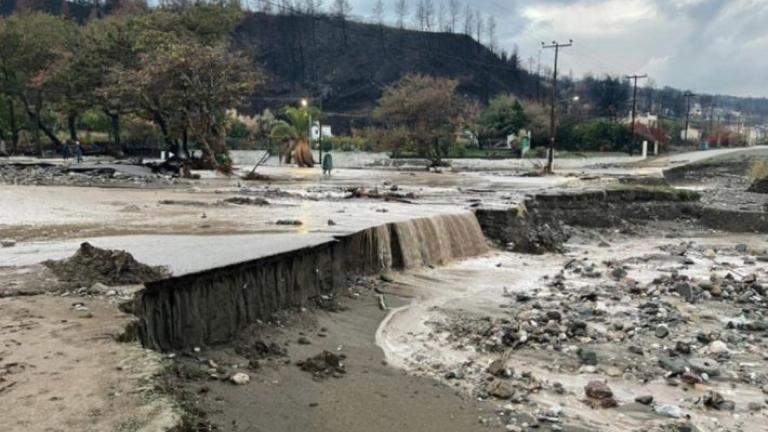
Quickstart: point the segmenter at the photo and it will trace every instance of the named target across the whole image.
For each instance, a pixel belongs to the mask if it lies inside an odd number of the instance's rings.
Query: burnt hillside
[[[465,35],[441,33],[426,33],[347,21],[329,17],[255,14],[250,14],[237,31],[237,40],[241,46],[254,54],[258,63],[264,66],[268,75],[268,83],[253,100],[253,111],[282,106],[308,96],[316,103],[320,102],[336,127],[360,126],[370,121],[370,114],[384,87],[398,80],[407,73],[420,73],[457,79],[460,83],[460,92],[483,101],[501,92],[528,93],[527,89],[535,88],[534,78],[516,67],[513,62],[503,60],[482,45]]]

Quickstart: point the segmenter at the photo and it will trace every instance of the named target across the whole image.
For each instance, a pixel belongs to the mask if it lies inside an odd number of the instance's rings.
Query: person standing
[[[80,142],[81,141],[76,141],[75,151],[76,153],[76,157],[77,163],[78,163],[82,162],[83,158],[83,148]]]
[[[330,176],[332,171],[333,167],[332,155],[330,153],[326,153],[323,157],[322,164],[323,171],[323,175],[327,175],[326,174]]]
[[[63,160],[67,161],[69,159],[70,155],[70,153],[69,142],[64,142],[63,145],[62,150],[62,154]]]

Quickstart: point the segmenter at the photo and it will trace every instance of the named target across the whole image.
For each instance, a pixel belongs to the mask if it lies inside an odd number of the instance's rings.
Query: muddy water
[[[376,340],[390,364],[418,375],[444,380],[444,371],[467,370],[467,378],[457,383],[468,394],[474,394],[482,377],[472,377],[473,366],[479,374],[496,356],[478,352],[470,347],[458,347],[446,341],[446,335],[435,332],[432,323],[446,320],[447,314],[456,313],[494,317],[509,316],[499,305],[509,303],[509,293],[525,292],[533,296],[551,294],[542,277],[556,275],[570,260],[586,257],[594,264],[609,260],[626,260],[630,277],[645,285],[663,273],[672,271],[679,262],[658,248],[664,245],[679,244],[681,240],[642,238],[617,241],[608,248],[590,244],[571,244],[570,252],[564,255],[535,256],[495,252],[437,269],[428,269],[391,276],[397,281],[391,288],[393,294],[411,296],[412,302],[390,312],[377,331]],[[765,431],[766,415],[748,413],[748,402],[762,402],[765,397],[758,387],[711,381],[694,389],[669,386],[662,377],[643,383],[620,376],[611,377],[586,371],[569,373],[559,366],[558,352],[526,350],[512,353],[511,364],[516,371],[529,371],[536,377],[550,383],[559,382],[566,388],[566,396],[560,396],[547,392],[534,393],[530,397],[544,409],[560,406],[567,422],[584,425],[594,430],[645,429],[666,420],[646,410],[626,409],[638,395],[654,395],[656,404],[679,404],[686,415],[691,415],[693,424],[703,431],[718,430],[722,426],[741,431]],[[704,280],[713,272],[723,275],[729,272],[739,275],[754,273],[765,277],[765,269],[757,264],[745,265],[739,257],[704,253],[693,256],[694,263],[680,272]],[[622,408],[585,411],[583,388],[590,380],[607,380]],[[722,329],[722,321],[735,311],[701,310],[672,297],[681,311],[689,316],[693,325],[703,330],[709,327]],[[754,248],[765,248],[765,242],[754,236],[735,236],[731,235],[684,239],[707,249],[733,248],[736,243],[745,243]],[[693,409],[690,402],[702,396],[707,390],[714,390],[736,403],[735,413]],[[596,307],[605,310],[609,316],[620,315],[635,307],[627,301],[609,305],[598,303]],[[569,280],[576,289],[595,285],[599,280]],[[589,325],[599,327],[598,322]]]

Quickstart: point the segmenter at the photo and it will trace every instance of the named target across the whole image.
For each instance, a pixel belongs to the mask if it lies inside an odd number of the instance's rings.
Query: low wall
[[[260,320],[266,320],[279,310],[307,305],[322,295],[343,287],[350,276],[375,274],[391,268],[400,269],[432,264],[441,265],[451,259],[477,255],[487,251],[487,245],[473,213],[444,215],[378,226],[340,237],[333,241],[228,266],[148,283],[135,301],[134,312],[138,318],[135,331],[143,345],[158,350],[175,350],[227,342],[240,330]]]

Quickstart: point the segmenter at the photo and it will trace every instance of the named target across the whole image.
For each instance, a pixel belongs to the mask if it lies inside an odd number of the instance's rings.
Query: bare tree
[[[436,31],[443,32],[447,31],[446,16],[446,7],[444,1],[439,1],[436,16],[436,20],[437,26]]]
[[[424,18],[425,30],[429,31],[433,30],[434,25],[435,13],[435,8],[433,0],[423,0],[424,8]]]
[[[348,18],[351,13],[352,7],[348,0],[334,0],[331,11],[332,15],[344,20]]]
[[[497,25],[494,15],[490,15],[487,21],[487,32],[488,44],[489,48],[492,52],[496,53],[498,48],[497,31]]]
[[[448,30],[452,33],[456,32],[457,27],[460,13],[461,11],[461,5],[459,0],[449,0],[448,7]]]
[[[379,25],[383,25],[384,17],[384,5],[383,0],[377,0],[374,6],[372,13],[372,18],[373,22]]]
[[[293,5],[291,0],[279,0],[279,2],[277,5],[278,10],[278,14],[286,15],[290,13],[293,9]]]
[[[323,0],[304,0],[304,4],[303,6],[304,12],[310,15],[314,15],[319,14],[322,10],[322,6]]]
[[[347,21],[352,9],[351,5],[348,0],[334,0],[331,10],[331,14],[336,18],[341,21],[341,25],[343,38],[343,46],[346,48],[348,44],[347,25]]]
[[[470,6],[466,4],[464,11],[464,34],[471,36],[474,30],[475,26],[474,24],[475,16],[474,12]]]
[[[478,43],[481,43],[483,32],[484,32],[485,22],[481,12],[477,11],[475,15],[475,29],[476,39]]]
[[[395,11],[397,23],[398,28],[403,29],[405,26],[405,19],[408,14],[408,8],[406,0],[396,0],[395,5]]]
[[[426,26],[425,11],[425,0],[418,0],[414,13],[413,19],[415,28],[419,30],[424,31]]]

